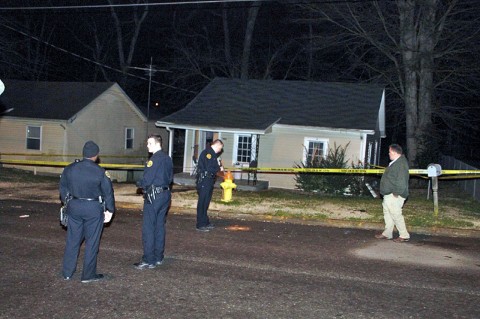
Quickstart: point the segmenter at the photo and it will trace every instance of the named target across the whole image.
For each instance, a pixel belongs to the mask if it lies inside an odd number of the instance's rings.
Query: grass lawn
[[[383,222],[382,204],[380,199],[369,196],[356,197],[352,196],[336,196],[308,193],[296,190],[271,189],[257,192],[239,191],[234,191],[232,201],[227,203],[221,201],[222,195],[222,189],[215,189],[210,208],[224,212],[256,214],[286,218],[295,218],[319,220],[336,219],[371,222]],[[439,214],[435,217],[432,196],[428,200],[426,188],[410,189],[410,196],[404,206],[404,215],[408,226],[433,227],[466,228],[480,229],[480,204],[471,197],[457,189],[451,181],[445,182],[439,181]],[[59,178],[55,177],[36,175],[26,171],[0,167],[0,182],[3,187],[8,187],[8,183],[53,183],[58,185]],[[175,206],[189,208],[195,208],[197,195],[195,190],[181,192],[174,193],[173,201]]]
[[[239,191],[234,191],[232,201],[227,203],[221,202],[222,194],[220,189],[215,189],[212,201],[211,208],[223,211],[254,213],[289,218],[316,219],[343,219],[355,221],[383,222],[382,200],[367,196],[356,197],[352,196],[337,196],[308,193],[297,190],[272,189],[257,192]],[[480,229],[480,203],[476,202],[473,198],[457,189],[451,182],[445,183],[440,182],[439,191],[439,211],[438,216],[434,216],[434,205],[431,193],[427,200],[427,189],[410,189],[410,195],[404,206],[404,215],[408,226],[462,228],[473,228]],[[189,191],[176,196],[180,196],[185,200],[190,200],[191,208],[196,204],[197,195],[195,191]]]

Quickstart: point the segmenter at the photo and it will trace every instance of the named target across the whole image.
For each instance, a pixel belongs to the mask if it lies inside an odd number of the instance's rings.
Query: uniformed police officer
[[[196,228],[198,231],[207,232],[213,229],[214,225],[210,223],[207,213],[208,208],[212,197],[216,176],[219,171],[223,171],[223,167],[220,162],[218,157],[222,152],[224,144],[220,139],[217,139],[212,142],[210,146],[203,150],[198,159],[197,174],[197,190],[198,194],[197,211],[197,217]]]
[[[66,167],[61,176],[59,188],[61,201],[67,204],[68,219],[66,244],[63,261],[63,276],[65,280],[70,280],[76,269],[77,259],[82,241],[85,240],[85,252],[81,279],[82,283],[86,283],[105,279],[104,274],[97,274],[97,257],[103,225],[110,221],[115,210],[115,204],[114,193],[111,181],[107,172],[97,164],[99,148],[93,141],[87,141],[83,148],[83,160],[74,162]]]
[[[173,182],[173,163],[171,158],[162,151],[162,138],[158,135],[151,135],[147,140],[147,146],[149,153],[153,154],[145,165],[144,172],[140,185],[143,189],[144,197],[142,234],[143,250],[143,256],[140,262],[134,264],[135,268],[140,269],[152,269],[163,263],[165,242],[165,226],[167,213],[170,205],[171,197],[170,187]]]

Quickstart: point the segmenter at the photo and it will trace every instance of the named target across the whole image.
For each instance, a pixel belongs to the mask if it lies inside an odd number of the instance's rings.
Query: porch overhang
[[[347,135],[352,134],[356,135],[361,134],[374,135],[376,130],[356,129],[337,128],[325,127],[303,126],[298,125],[280,124],[276,124],[275,127],[284,128],[298,129],[307,130],[312,130],[316,132],[334,132],[343,134]]]
[[[183,129],[190,130],[209,131],[230,133],[234,133],[253,134],[264,135],[272,132],[272,128],[274,124],[278,122],[278,120],[272,123],[267,127],[262,129],[256,128],[229,127],[203,125],[182,124],[169,122],[159,121],[155,122],[155,126],[159,127],[163,127],[173,129]]]

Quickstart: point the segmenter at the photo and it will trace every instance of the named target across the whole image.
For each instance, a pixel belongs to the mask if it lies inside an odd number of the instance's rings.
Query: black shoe
[[[63,276],[63,280],[67,281],[71,280],[71,276]]]
[[[154,269],[156,266],[156,264],[150,264],[143,261],[136,263],[134,265],[135,268],[140,270],[147,269]]]
[[[197,227],[196,230],[202,232],[209,232],[211,229],[206,226],[201,226],[203,227]]]
[[[99,281],[104,280],[106,279],[104,275],[102,274],[98,274],[93,277],[89,279],[82,279],[81,282],[83,283],[87,283]]]
[[[210,230],[213,230],[215,227],[216,226],[212,223],[211,223],[206,226],[205,227]]]

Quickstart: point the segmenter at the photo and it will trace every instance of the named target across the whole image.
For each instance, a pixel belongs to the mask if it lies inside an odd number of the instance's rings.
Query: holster
[[[67,211],[68,203],[73,197],[71,196],[73,195],[67,194],[66,198],[65,198],[63,206],[60,209],[60,223],[63,227],[67,227],[68,223],[68,215]]]
[[[205,172],[199,172],[196,177],[196,184],[198,185],[202,183],[206,178],[210,178],[213,179],[215,178],[215,174],[210,173],[207,171],[203,171]]]
[[[163,192],[171,190],[168,188],[170,187],[160,187],[152,185],[150,185],[145,191],[144,195],[144,199],[149,203],[152,204],[153,202],[157,197],[157,195]]]

